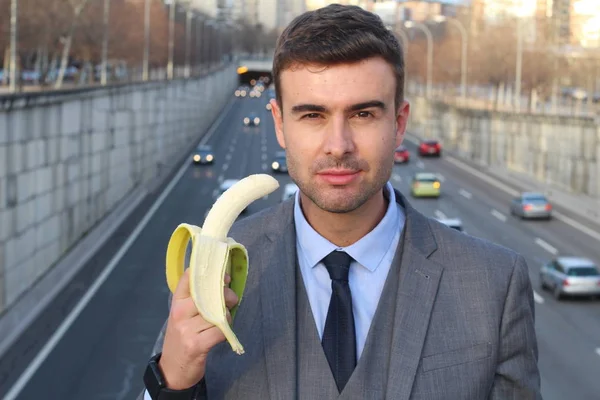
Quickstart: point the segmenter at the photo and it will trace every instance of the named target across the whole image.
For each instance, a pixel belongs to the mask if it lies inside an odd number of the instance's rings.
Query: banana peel
[[[166,254],[166,278],[169,289],[173,294],[184,272],[186,249],[191,239],[192,245],[189,265],[190,271],[190,294],[199,313],[205,320],[220,329],[234,352],[244,355],[244,349],[227,320],[227,309],[224,296],[225,274],[229,274],[231,278],[229,286],[238,297],[238,303],[229,311],[233,320],[244,294],[249,268],[249,259],[247,250],[244,245],[227,236],[230,228],[241,212],[252,202],[276,190],[279,186],[278,181],[270,175],[264,174],[248,175],[233,185],[218,198],[208,213],[202,227],[186,223],[179,224],[170,237]]]

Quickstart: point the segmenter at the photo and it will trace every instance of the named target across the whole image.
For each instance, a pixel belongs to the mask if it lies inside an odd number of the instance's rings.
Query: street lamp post
[[[10,28],[10,63],[9,84],[10,92],[16,92],[17,72],[17,20],[18,0],[12,0],[11,3]]]
[[[188,6],[186,13],[186,35],[185,42],[186,46],[185,51],[185,71],[184,73],[186,78],[189,78],[190,74],[190,61],[191,31],[191,27],[192,13]]]
[[[101,82],[102,85],[106,85],[107,81],[108,55],[109,26],[110,0],[104,0],[103,29],[102,59]]]
[[[150,36],[150,10],[151,0],[145,0],[144,23],[144,42],[143,65],[143,70],[142,77],[143,81],[147,81],[149,78],[149,58]]]
[[[522,73],[523,49],[523,35],[522,18],[518,18],[517,35],[517,48],[516,65],[515,88],[515,108],[520,112],[521,89]]]
[[[169,21],[169,25],[168,52],[168,56],[167,75],[168,79],[173,79],[174,65],[173,66],[174,60],[173,62],[174,54],[174,38],[175,6],[176,0],[170,0]]]
[[[438,16],[434,18],[438,22],[447,21],[456,26],[459,31],[461,35],[461,96],[464,100],[467,95],[467,72],[468,42],[468,35],[466,30],[463,24],[459,21],[455,19],[448,18],[444,16]]]
[[[407,21],[404,25],[408,28],[415,27],[421,29],[425,33],[427,40],[427,77],[426,96],[430,99],[432,92],[432,79],[433,57],[433,36],[430,30],[425,24],[418,22],[411,21]]]

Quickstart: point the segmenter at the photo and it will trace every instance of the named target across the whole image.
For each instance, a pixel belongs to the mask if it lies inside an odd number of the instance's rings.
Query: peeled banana
[[[192,246],[189,266],[190,270],[190,293],[200,315],[207,321],[221,330],[234,351],[238,354],[244,354],[243,347],[227,321],[227,310],[224,297],[225,273],[231,276],[230,288],[238,295],[238,304],[230,310],[231,317],[234,318],[245,288],[249,264],[248,253],[245,247],[231,238],[227,237],[229,230],[240,213],[252,202],[276,190],[279,186],[278,181],[268,174],[254,174],[241,179],[222,194],[213,205],[206,217],[202,228],[182,222],[174,231],[169,241],[166,254],[166,276],[169,289],[173,294],[184,271],[186,248],[191,238]]]

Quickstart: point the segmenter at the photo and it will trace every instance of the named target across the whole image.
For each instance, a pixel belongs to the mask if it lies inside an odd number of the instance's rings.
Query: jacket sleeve
[[[535,316],[533,291],[529,277],[527,264],[522,255],[517,255],[513,268],[505,300],[500,331],[500,339],[498,361],[494,383],[489,396],[489,400],[508,400],[512,399],[527,400],[542,400],[540,389],[540,376],[538,368],[538,348],[535,330]]]

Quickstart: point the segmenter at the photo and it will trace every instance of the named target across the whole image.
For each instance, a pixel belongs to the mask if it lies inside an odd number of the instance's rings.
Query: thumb
[[[185,269],[185,270],[178,283],[175,291],[173,294],[173,298],[178,300],[185,299],[189,298],[191,296],[189,286],[190,277],[189,276],[189,268]]]

